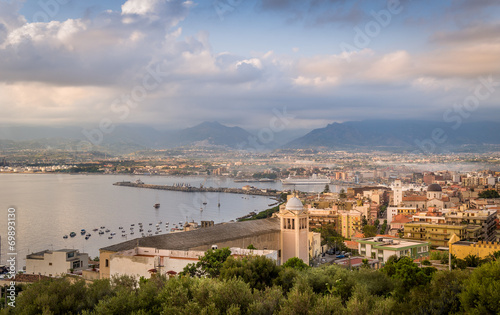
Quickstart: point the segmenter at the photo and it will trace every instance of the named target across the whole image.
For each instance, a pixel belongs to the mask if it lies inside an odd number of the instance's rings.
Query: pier
[[[275,197],[279,197],[281,193],[280,191],[269,189],[262,189],[254,188],[247,190],[242,189],[238,188],[226,188],[218,187],[220,188],[208,187],[196,187],[181,185],[172,186],[170,185],[156,185],[126,181],[113,183],[113,185],[131,187],[152,189],[165,190],[185,192],[200,192],[223,193],[228,193],[250,195],[266,196]]]

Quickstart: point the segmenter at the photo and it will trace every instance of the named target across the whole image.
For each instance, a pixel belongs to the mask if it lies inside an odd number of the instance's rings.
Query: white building
[[[59,249],[61,250],[51,251],[47,250],[31,254],[26,256],[26,274],[39,274],[49,276],[63,275],[69,272],[73,269],[75,271],[87,269],[89,257],[87,253],[81,253],[77,250],[73,249]]]
[[[407,256],[414,259],[428,256],[431,244],[426,242],[396,238],[380,237],[372,237],[358,240],[358,250],[361,255],[373,259],[377,259],[382,263],[386,263],[389,258],[394,255],[398,257]]]
[[[110,271],[110,275],[128,275],[138,279],[141,277],[150,278],[151,274],[167,274],[172,275],[181,272],[189,264],[198,262],[200,256],[204,256],[206,251],[193,251],[171,250],[143,247],[136,247],[136,248],[116,253],[110,256],[109,261]],[[264,256],[276,261],[278,260],[278,250],[255,250],[236,248],[230,248],[232,257],[238,257],[254,255],[259,256]]]

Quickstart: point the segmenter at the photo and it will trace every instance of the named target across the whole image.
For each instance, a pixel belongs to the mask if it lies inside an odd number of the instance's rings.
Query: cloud
[[[464,27],[457,31],[439,31],[433,34],[430,38],[431,43],[447,45],[466,44],[489,43],[500,43],[500,23],[475,24]]]
[[[364,3],[370,3],[366,0],[349,1],[343,0],[319,0],[307,1],[285,0],[274,0],[264,1],[257,2],[256,8],[262,12],[267,12],[280,13],[286,17],[286,21],[290,23],[303,22],[308,26],[336,25],[341,26],[354,26],[364,20],[369,16],[360,6]],[[378,0],[377,3],[380,3],[380,8],[385,6],[384,0]]]
[[[385,118],[392,115],[408,118],[436,113],[442,115],[443,110],[468,91],[480,75],[500,75],[498,24],[491,22],[469,24],[453,32],[439,27],[435,33],[425,33],[423,46],[416,49],[404,41],[395,41],[385,47],[373,45],[363,50],[350,52],[348,61],[345,53],[335,53],[325,49],[314,49],[311,44],[333,40],[339,33],[332,34],[329,28],[320,33],[320,27],[313,29],[318,40],[304,41],[296,37],[284,54],[277,53],[280,47],[270,44],[260,52],[236,53],[230,50],[218,51],[213,46],[209,32],[203,29],[203,24],[186,25],[195,6],[189,1],[127,0],[118,10],[102,12],[87,18],[29,24],[18,12],[19,6],[4,6],[5,11],[0,11],[0,89],[2,113],[1,121],[63,123],[97,122],[106,117],[118,123],[137,122],[163,126],[183,127],[187,122],[213,120],[250,127],[265,126],[273,116],[273,109],[285,106],[297,117],[292,125],[300,128],[317,127],[314,123],[369,118]],[[277,12],[287,17],[303,14],[304,30],[314,23],[356,23],[356,10],[362,10],[367,1],[360,1],[340,9],[338,5],[344,1],[271,1],[260,4],[261,13]],[[160,85],[148,92],[143,100],[129,109],[131,113],[124,122],[111,106],[118,98],[123,106],[122,96],[130,95],[134,88],[139,87],[152,68],[162,72]],[[235,36],[226,39],[236,43],[246,39],[235,29]],[[228,34],[220,32],[216,37]]]

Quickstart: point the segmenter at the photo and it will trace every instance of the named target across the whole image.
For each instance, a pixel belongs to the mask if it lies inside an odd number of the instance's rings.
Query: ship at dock
[[[308,177],[289,177],[281,180],[283,185],[313,185],[326,184],[330,184],[331,180],[325,176],[314,174],[312,176]]]

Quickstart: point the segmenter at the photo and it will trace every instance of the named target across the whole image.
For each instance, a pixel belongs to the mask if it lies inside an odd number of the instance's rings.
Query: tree
[[[384,222],[381,227],[380,234],[385,234],[387,227],[387,220],[384,220]]]
[[[365,215],[363,215],[362,218],[361,223],[362,227],[366,226],[368,223],[367,219]]]
[[[235,278],[241,279],[253,289],[262,290],[267,287],[271,287],[275,279],[278,278],[281,268],[272,260],[263,256],[252,256],[239,259],[230,257],[224,262],[220,271],[220,279],[225,280],[229,280]]]
[[[376,236],[376,232],[377,230],[375,226],[371,225],[365,225],[363,228],[363,233],[365,238],[369,237],[373,237]]]
[[[496,198],[500,198],[500,194],[495,190],[489,189],[490,190],[485,190],[478,194],[478,197],[481,198],[489,199]]]
[[[231,251],[227,248],[213,250],[211,249],[206,252],[204,256],[201,256],[196,264],[189,264],[182,270],[184,271],[180,274],[200,277],[205,276],[212,278],[219,276],[222,265],[227,259],[231,255]]]
[[[305,263],[304,263],[302,259],[295,257],[291,257],[293,258],[288,259],[283,265],[284,268],[291,268],[299,270],[303,270],[309,268],[309,266]]]
[[[469,254],[469,255],[464,258],[465,262],[468,267],[475,267],[479,266],[480,262],[480,258],[478,256]]]
[[[347,196],[345,192],[345,190],[343,187],[340,191],[339,196],[339,198],[343,199],[347,198]]]
[[[369,261],[368,259],[362,259],[362,264],[361,268],[368,268],[366,269],[370,268]]]
[[[322,243],[322,245],[327,245],[331,248],[334,247],[340,250],[347,250],[347,248],[344,243],[344,238],[339,234],[336,232],[334,224],[330,224],[325,226],[324,226],[319,229],[316,229],[316,231],[321,233]]]
[[[330,189],[329,184],[326,184],[324,188],[323,193],[329,193],[330,191]]]
[[[379,219],[377,218],[374,222],[375,227],[377,227],[377,229],[380,223]]]
[[[500,303],[497,302],[500,300],[500,261],[494,261],[496,262],[486,263],[474,270],[468,278],[464,280],[464,286],[462,291],[460,294],[460,300],[465,314],[500,314]]]
[[[404,290],[409,290],[415,286],[424,285],[428,283],[433,278],[425,272],[414,263],[412,259],[406,256],[402,256],[404,257],[389,259],[385,266],[380,270],[392,278],[399,280],[402,284]]]
[[[255,248],[253,244],[251,244],[246,248],[248,249],[255,250],[258,248]]]

